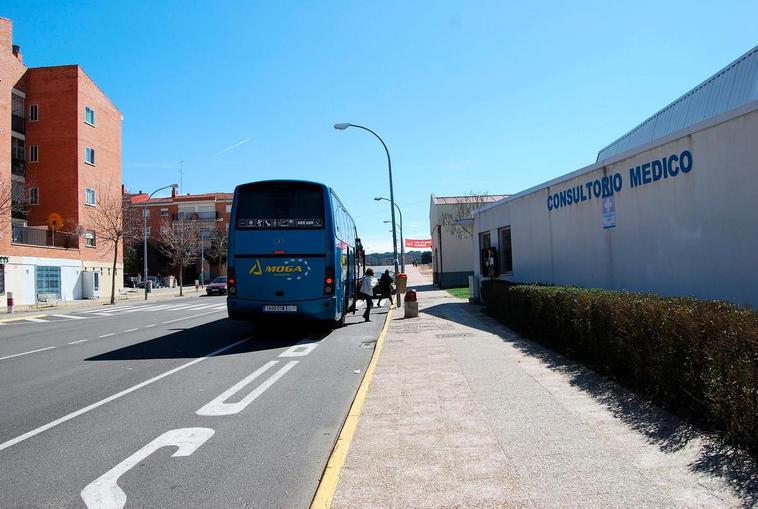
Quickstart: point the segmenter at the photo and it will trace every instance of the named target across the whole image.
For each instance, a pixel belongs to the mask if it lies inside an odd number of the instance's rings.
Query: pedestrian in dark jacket
[[[380,295],[377,304],[378,307],[381,307],[381,299],[389,299],[391,304],[391,296],[393,279],[390,275],[389,270],[385,270],[379,280],[379,285]]]

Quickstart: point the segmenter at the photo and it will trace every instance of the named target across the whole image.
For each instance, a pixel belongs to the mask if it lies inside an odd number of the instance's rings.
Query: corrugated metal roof
[[[484,195],[480,196],[468,195],[463,196],[432,197],[432,203],[436,205],[445,204],[472,203],[484,203],[495,202],[510,195]]]
[[[693,89],[649,118],[626,134],[599,151],[597,161],[599,162],[668,135],[756,100],[758,100],[758,45],[751,50]]]

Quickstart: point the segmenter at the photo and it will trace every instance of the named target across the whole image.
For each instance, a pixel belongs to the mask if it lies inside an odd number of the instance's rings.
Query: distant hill
[[[384,252],[382,253],[366,253],[366,265],[371,266],[385,265],[383,266],[393,265],[393,252]],[[405,251],[405,258],[406,264],[415,261],[418,263],[422,263],[422,258],[423,252],[419,250],[413,251]],[[428,257],[431,258],[431,251],[425,251],[428,253]]]

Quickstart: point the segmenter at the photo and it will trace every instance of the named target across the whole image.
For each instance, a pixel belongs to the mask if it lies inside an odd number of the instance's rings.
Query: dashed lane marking
[[[34,353],[52,349],[57,348],[53,346],[52,347],[48,347],[34,350],[16,354],[3,357],[0,357],[0,361],[12,358],[26,355]]]
[[[132,332],[138,330],[138,328],[133,328],[129,329],[123,330],[124,333]]]
[[[218,310],[210,311],[205,313],[201,313],[196,315],[189,316],[175,319],[161,322],[162,324],[166,324],[173,323],[178,321],[190,319],[199,317],[215,313],[222,311],[222,309],[216,309]]]
[[[67,343],[70,345],[76,344],[88,341],[87,339],[81,339],[83,340],[79,340]]]
[[[109,333],[107,334],[106,334],[98,336],[98,338],[103,338],[112,336],[116,333]]]

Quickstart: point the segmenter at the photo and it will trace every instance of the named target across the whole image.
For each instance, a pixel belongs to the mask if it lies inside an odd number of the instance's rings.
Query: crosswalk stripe
[[[86,319],[86,317],[70,315],[62,314],[54,314],[50,316],[52,316],[69,319],[77,320],[81,320]]]
[[[25,318],[22,320],[33,322],[49,322],[49,320],[42,319],[38,318]]]

